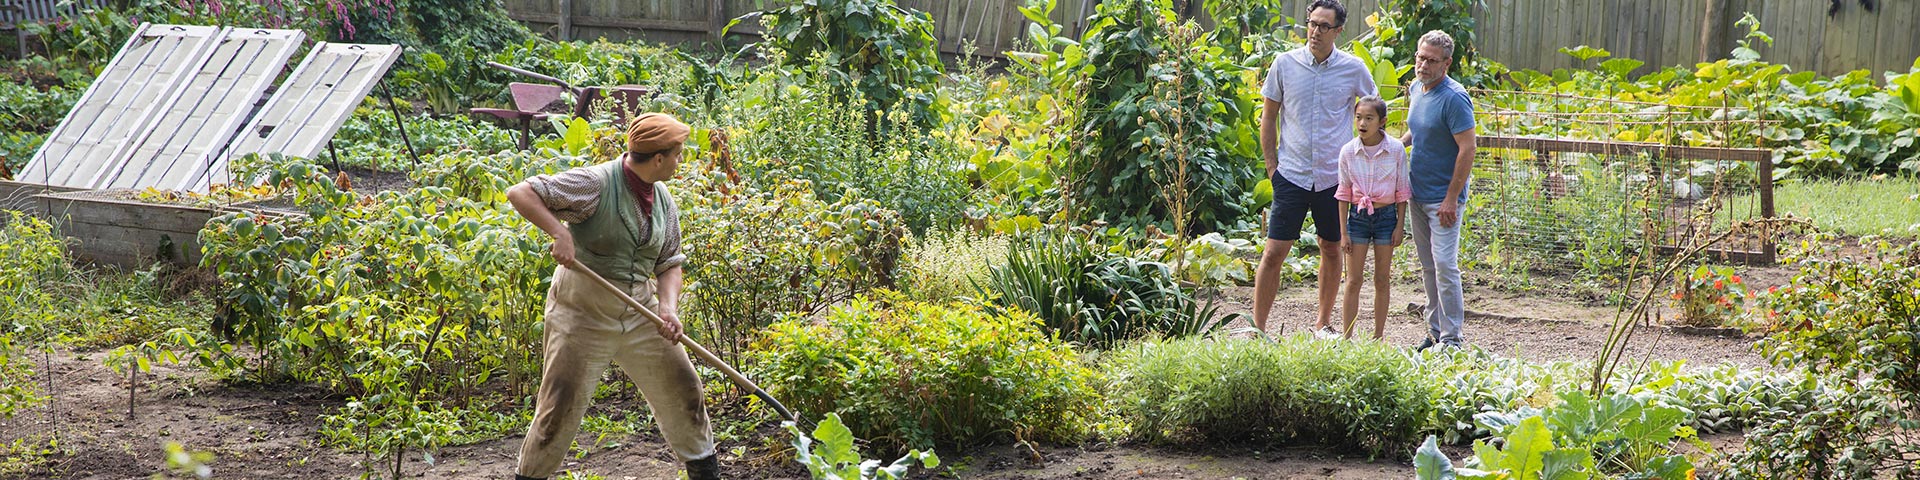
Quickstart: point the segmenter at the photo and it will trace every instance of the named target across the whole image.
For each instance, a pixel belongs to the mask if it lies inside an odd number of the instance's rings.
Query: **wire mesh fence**
[[[1463,261],[1471,267],[1518,272],[1616,271],[1626,267],[1651,244],[1657,254],[1724,232],[1738,222],[1771,216],[1771,153],[1755,147],[1757,129],[1767,125],[1746,111],[1725,107],[1681,106],[1543,93],[1481,90],[1474,93],[1480,131],[1468,206]],[[1729,261],[1772,263],[1774,255],[1773,241],[1761,234],[1731,235],[1708,252]]]

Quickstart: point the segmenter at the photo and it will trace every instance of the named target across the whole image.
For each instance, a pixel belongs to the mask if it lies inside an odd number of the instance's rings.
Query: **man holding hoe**
[[[516,480],[539,479],[552,475],[566,455],[608,362],[617,362],[637,386],[651,408],[670,447],[686,466],[688,480],[719,479],[719,468],[701,384],[684,349],[677,342],[684,331],[676,312],[683,279],[679,213],[663,181],[672,177],[680,162],[691,128],[668,114],[651,113],[633,118],[627,129],[627,152],[610,162],[530,178],[508,190],[508,197],[517,212],[554,238],[552,253],[558,263],[546,303],[544,365],[535,414],[518,461]],[[651,320],[596,284],[596,280],[575,268],[586,269],[608,280],[651,308],[660,320],[657,328],[646,328]]]

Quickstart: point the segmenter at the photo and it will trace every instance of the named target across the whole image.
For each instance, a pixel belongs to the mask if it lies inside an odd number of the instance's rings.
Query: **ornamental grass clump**
[[[1278,340],[1202,338],[1144,342],[1113,350],[1106,371],[1115,380],[1111,399],[1121,418],[1132,425],[1131,437],[1154,442],[1212,442],[1277,446],[1301,444],[1316,444],[1363,449],[1376,455],[1412,446],[1422,432],[1432,406],[1432,380],[1424,376],[1407,356],[1395,348],[1380,343],[1327,341],[1296,335]]]

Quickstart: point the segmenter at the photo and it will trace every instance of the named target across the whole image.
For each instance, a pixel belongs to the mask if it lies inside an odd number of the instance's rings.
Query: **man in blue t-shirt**
[[[1415,62],[1416,80],[1409,90],[1408,133],[1401,139],[1410,149],[1410,176],[1412,191],[1410,225],[1421,267],[1421,276],[1427,299],[1426,313],[1430,336],[1417,347],[1423,349],[1439,344],[1449,347],[1461,347],[1465,311],[1458,257],[1463,211],[1475,152],[1474,115],[1472,103],[1464,87],[1447,76],[1453,57],[1454,41],[1447,33],[1436,30],[1423,34],[1419,42]]]

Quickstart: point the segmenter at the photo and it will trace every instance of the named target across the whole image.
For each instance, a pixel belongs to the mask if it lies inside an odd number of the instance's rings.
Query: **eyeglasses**
[[[1340,26],[1321,22],[1310,21],[1303,24],[1303,28],[1305,28],[1310,32],[1316,31],[1323,32],[1329,31]]]

